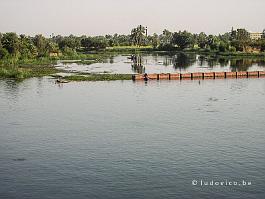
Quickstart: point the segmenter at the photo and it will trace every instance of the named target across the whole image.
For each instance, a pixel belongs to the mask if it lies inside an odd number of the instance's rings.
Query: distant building
[[[232,37],[232,38],[236,38],[238,39],[242,37],[248,37],[252,40],[257,40],[263,38],[265,38],[265,30],[262,32],[250,32],[246,31],[246,29],[241,28],[234,30],[233,26],[232,29],[230,33]]]
[[[262,32],[250,32],[249,35],[250,33],[250,38],[253,40],[257,40],[262,38],[263,34]]]

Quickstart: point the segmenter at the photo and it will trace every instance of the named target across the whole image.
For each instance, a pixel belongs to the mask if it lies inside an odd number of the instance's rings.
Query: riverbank
[[[111,74],[107,71],[98,73],[91,71],[90,73],[72,72],[76,69],[66,71],[62,68],[58,69],[56,66],[59,60],[63,65],[74,63],[78,65],[85,66],[96,63],[104,63],[113,61],[113,57],[121,55],[125,57],[134,54],[142,54],[143,56],[147,54],[154,55],[171,55],[173,56],[180,53],[188,55],[192,55],[192,60],[196,59],[195,54],[199,55],[199,59],[211,61],[213,59],[226,59],[234,62],[232,64],[234,67],[243,63],[233,59],[254,59],[253,63],[257,63],[257,59],[265,62],[265,54],[261,53],[260,54],[254,53],[230,53],[210,52],[186,50],[184,51],[155,51],[151,46],[141,47],[126,47],[117,47],[109,48],[103,51],[94,51],[89,53],[81,52],[71,56],[50,57],[34,59],[21,59],[23,60],[10,59],[0,60],[0,78],[5,78],[24,79],[34,77],[50,76],[62,72],[70,73],[72,74],[64,78],[70,81],[102,81],[123,80],[127,80],[131,79],[131,75],[129,71],[124,74]],[[189,64],[189,60],[177,60],[177,64],[185,64]],[[242,69],[238,68],[238,71],[246,71],[247,67]],[[253,62],[247,62],[248,66]],[[188,59],[188,57],[181,59]],[[134,53],[133,50],[137,50]],[[214,63],[218,65],[218,62]]]
[[[79,53],[75,55],[70,56],[50,57],[46,57],[35,59],[19,59],[19,60],[14,58],[4,59],[0,60],[0,78],[5,78],[24,79],[34,77],[40,77],[47,76],[61,72],[65,72],[64,71],[57,69],[55,66],[59,60],[66,60],[63,62],[68,62],[72,60],[74,61],[72,62],[77,62],[80,64],[87,64],[87,65],[100,62],[107,58],[108,55],[103,53],[96,53],[94,52],[89,54]]]

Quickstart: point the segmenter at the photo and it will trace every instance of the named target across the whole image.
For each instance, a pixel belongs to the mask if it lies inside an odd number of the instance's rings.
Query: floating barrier
[[[179,80],[181,77],[180,78],[181,74],[177,73],[178,74],[170,74],[170,80]]]
[[[159,79],[162,80],[169,80],[170,78],[170,74],[159,74]]]
[[[172,73],[150,74],[146,75],[148,76],[148,80],[176,80],[199,79],[217,79],[236,78],[256,78],[265,77],[265,71],[241,71],[239,72],[208,72],[202,73],[204,72],[184,73],[185,74],[177,73]],[[132,75],[132,80],[144,80],[144,74],[138,74],[136,75]]]

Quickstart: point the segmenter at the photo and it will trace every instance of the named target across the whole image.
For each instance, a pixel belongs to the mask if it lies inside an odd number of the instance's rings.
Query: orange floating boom
[[[185,74],[177,73],[172,73],[152,74],[148,74],[148,80],[180,80],[185,79],[183,80],[192,79],[217,79],[236,78],[254,78],[265,77],[265,71],[241,71],[237,72],[210,72],[202,73],[204,72],[184,73]],[[144,75],[142,74],[135,74],[137,75],[132,75],[132,80],[136,81],[137,80],[145,80]]]

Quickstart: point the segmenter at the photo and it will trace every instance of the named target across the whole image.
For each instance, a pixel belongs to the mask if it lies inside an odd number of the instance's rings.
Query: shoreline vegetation
[[[63,60],[67,62],[74,60],[79,63],[86,64],[90,64],[102,62],[111,55],[116,54],[157,53],[165,53],[169,54],[180,53],[194,53],[211,58],[260,58],[265,59],[265,30],[260,39],[251,39],[249,33],[244,29],[230,30],[232,31],[221,35],[206,35],[205,33],[193,34],[186,31],[172,32],[165,30],[159,36],[158,34],[148,35],[146,27],[140,25],[132,30],[130,35],[118,35],[118,34],[102,36],[77,36],[71,35],[69,36],[51,35],[48,39],[42,35],[33,36],[19,35],[15,33],[0,33],[0,78],[8,78],[23,79],[27,78],[49,76],[61,72],[65,72],[54,67],[58,61]],[[124,80],[131,79],[131,75],[113,74],[77,74],[79,73],[64,78],[70,81]]]
[[[107,81],[124,80],[132,80],[132,74],[89,74],[83,75],[77,74],[75,75],[67,76],[63,78],[63,80],[72,81]]]

